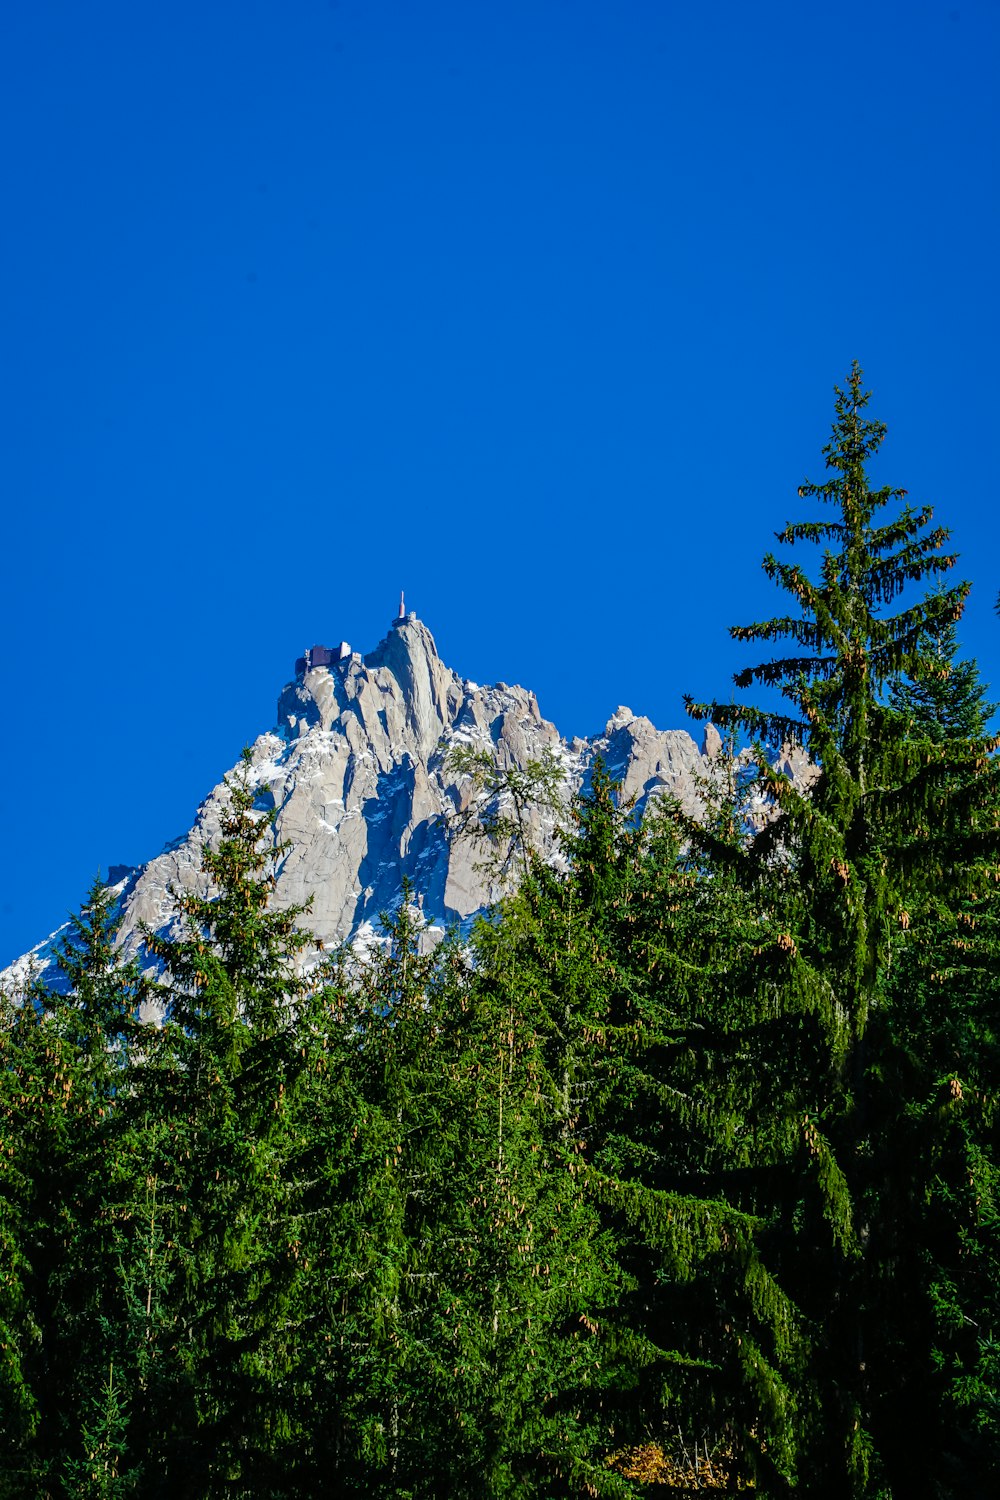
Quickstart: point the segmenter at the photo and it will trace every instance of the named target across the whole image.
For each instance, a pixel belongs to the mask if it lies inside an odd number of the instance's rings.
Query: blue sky
[[[778,603],[758,565],[777,527],[801,514],[797,483],[820,472],[835,385],[858,357],[890,432],[878,476],[934,503],[975,583],[962,643],[1000,685],[996,482],[999,6],[995,0],[793,4],[390,3],[386,0],[217,0],[161,6],[38,1],[4,7],[0,27],[2,385],[0,473],[7,522],[3,678],[6,753],[0,807],[10,843],[0,901],[0,963],[45,935],[82,896],[97,867],[145,859],[190,825],[197,802],[273,717],[276,697],[304,644],[343,638],[366,651],[383,635],[402,585],[450,664],[476,680],[524,682],[566,734],[595,732],[620,702],[671,728],[683,723],[682,693],[725,696],[744,655],[725,630]]]

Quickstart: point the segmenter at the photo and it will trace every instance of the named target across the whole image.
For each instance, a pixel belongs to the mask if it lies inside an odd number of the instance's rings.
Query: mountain
[[[500,768],[524,767],[549,751],[563,772],[566,800],[583,783],[598,753],[640,810],[657,792],[667,791],[693,812],[699,805],[697,781],[719,749],[719,735],[709,724],[700,749],[685,731],[658,731],[650,721],[619,706],[599,735],[566,741],[541,714],[534,693],[502,682],[486,688],[460,677],[440,660],[431,631],[412,613],[401,613],[377,647],[365,657],[343,642],[335,648],[315,646],[296,662],[296,674],[278,698],[277,724],[251,746],[252,773],[260,809],[276,808],[274,839],[289,846],[276,869],[276,905],[313,901],[306,922],[328,948],[376,933],[380,914],[397,902],[405,875],[433,928],[466,923],[500,893],[495,880],[484,868],[484,848],[476,840],[449,838],[449,822],[468,808],[473,783],[449,767],[448,751],[460,745],[486,748]],[[139,924],[169,930],[178,922],[170,887],[204,888],[199,851],[218,832],[222,782],[203,801],[191,830],[142,867],[127,872],[112,866],[108,877],[117,886],[122,917],[120,941],[129,954],[140,946]],[[0,975],[10,987],[22,983],[30,966],[46,970],[56,933]],[[552,813],[535,807],[530,816],[532,838],[555,859]]]

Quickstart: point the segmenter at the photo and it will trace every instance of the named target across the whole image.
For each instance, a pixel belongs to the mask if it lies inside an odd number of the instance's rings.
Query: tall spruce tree
[[[42,1482],[42,1465],[37,1441],[42,1415],[37,1383],[37,1364],[42,1333],[38,1315],[36,1259],[38,1255],[34,1174],[43,1123],[49,1125],[51,1100],[38,1083],[48,1061],[38,1013],[27,996],[0,991],[0,1256],[0,1494],[6,1498],[29,1493]]]
[[[329,990],[322,1051],[328,1063],[313,1102],[317,1189],[307,1233],[322,1338],[312,1341],[311,1383],[322,1414],[316,1429],[315,1472],[334,1476],[339,1493],[372,1495],[522,1496],[575,1493],[585,1481],[612,1495],[628,1490],[595,1453],[593,1417],[581,1396],[601,1375],[589,1314],[603,1302],[609,1265],[595,1241],[599,1227],[552,1121],[542,1073],[537,1009],[529,985],[521,989],[498,925],[485,923],[472,940],[473,963],[458,941],[429,948],[421,920],[405,894],[399,908],[383,917],[387,944],[350,958]]]
[[[320,1412],[313,1460],[317,1476],[330,1475],[341,1494],[426,1494],[426,1486],[461,1471],[461,1439],[449,1418],[440,1331],[450,1283],[443,1237],[453,1206],[458,1121],[449,1105],[450,1083],[441,1052],[439,991],[447,956],[426,949],[421,921],[405,885],[399,909],[383,918],[388,944],[348,959],[324,990],[329,1013],[322,1029],[323,1064],[311,1103],[317,1191],[312,1197],[306,1245],[316,1272],[311,1284],[321,1337],[312,1347],[310,1378]]]
[[[905,717],[909,734],[917,738],[926,737],[937,743],[947,740],[982,739],[997,705],[988,700],[989,687],[982,681],[977,661],[970,659],[957,660],[959,645],[955,621],[948,620],[927,633],[918,648],[913,679],[902,677],[894,679],[889,685],[889,704]]]
[[[940,588],[891,614],[890,607],[910,585],[942,577],[956,560],[942,551],[948,533],[931,525],[932,511],[904,506],[905,491],[870,486],[866,469],[885,437],[885,426],[865,415],[869,399],[855,363],[845,390],[838,390],[832,440],[825,450],[828,480],[799,489],[830,509],[829,517],[787,525],[777,538],[784,545],[825,544],[816,579],[797,564],[766,556],[764,570],[795,602],[794,612],[730,631],[740,642],[793,642],[796,654],[773,657],[735,675],[738,688],[760,684],[784,697],[787,708],[688,704],[692,714],[748,731],[755,738],[759,787],[774,803],[777,815],[750,845],[760,884],[781,928],[771,974],[755,991],[757,1012],[769,1004],[787,1044],[785,1084],[768,1118],[754,1122],[773,1166],[770,1203],[758,1180],[753,1189],[757,1211],[770,1213],[775,1271],[812,1326],[812,1354],[799,1400],[805,1424],[800,1489],[820,1495],[907,1495],[908,1472],[892,1396],[911,1360],[919,1366],[924,1351],[908,1343],[905,1299],[898,1296],[895,1223],[902,1203],[920,1189],[920,1168],[897,1154],[891,1128],[904,1102],[889,1096],[887,1059],[897,1048],[889,981],[916,904],[946,882],[954,892],[983,885],[981,858],[995,854],[995,775],[983,737],[933,743],[911,737],[905,720],[883,702],[888,684],[902,673],[921,681],[920,645],[960,616],[968,585]],[[818,769],[807,795],[771,766],[764,748],[792,740],[805,744]]]
[[[899,1464],[912,1486],[940,1496],[989,1493],[1000,1466],[997,1335],[1000,1324],[1000,1166],[997,1113],[1000,1078],[1000,993],[996,960],[1000,939],[1000,909],[993,869],[985,867],[985,887],[931,889],[910,912],[910,922],[889,982],[894,1046],[891,1079],[899,1105],[891,1127],[897,1150],[922,1171],[922,1189],[899,1204],[893,1249],[899,1295],[904,1299],[908,1348],[900,1350],[901,1375],[889,1405],[902,1438]],[[958,660],[958,634],[951,624],[923,642],[918,680],[894,684],[889,698],[913,736],[936,746],[985,736],[992,706],[974,660]],[[917,1426],[923,1438],[919,1447],[905,1442],[906,1430]]]
[[[599,1069],[594,1069],[607,980],[569,884],[532,857],[526,882],[504,903],[494,922],[480,924],[475,945],[473,1033],[482,1091],[476,1227],[481,1286],[478,1295],[486,1365],[492,1385],[488,1451],[497,1495],[631,1494],[631,1486],[606,1462],[610,1447],[605,1403],[616,1369],[605,1334],[604,1311],[616,1302],[621,1279],[611,1238],[585,1182],[588,1109]]]
[[[543,1114],[547,1170],[562,1175],[579,1223],[593,1216],[587,1239],[602,1269],[581,1306],[588,1380],[563,1386],[562,1401],[575,1414],[576,1480],[602,1491],[655,1478],[664,1483],[747,1482],[763,1474],[791,1472],[790,1424],[794,1409],[782,1371],[795,1351],[794,1317],[787,1298],[768,1276],[757,1247],[759,1221],[718,1192],[718,1176],[708,1176],[690,1058],[709,1043],[704,1012],[692,999],[691,908],[697,881],[684,867],[674,823],[666,817],[654,832],[639,829],[602,764],[597,763],[562,841],[570,869],[563,876],[536,863],[529,879],[505,908],[476,971],[513,1003],[517,1033],[536,1031],[534,1074]],[[739,1406],[731,1394],[750,1387],[754,1393]]]
[[[128,1306],[119,1271],[126,1256],[132,1153],[125,1099],[130,1038],[144,984],[134,964],[122,963],[114,947],[118,921],[113,894],[97,879],[56,949],[60,986],[31,985],[17,1009],[9,1039],[16,1042],[17,1056],[7,1054],[4,1078],[12,1108],[6,1122],[7,1159],[20,1189],[9,1205],[19,1204],[22,1326],[33,1331],[20,1369],[37,1421],[30,1447],[19,1454],[16,1441],[7,1447],[5,1457],[28,1490],[32,1479],[57,1495],[96,1493],[93,1456],[102,1441],[92,1403],[113,1365],[128,1381],[130,1354]],[[104,1456],[121,1494],[132,1482],[120,1465],[128,1414],[122,1401],[113,1445]]]
[[[644,1132],[657,1154],[659,1184],[702,1205],[703,1236],[686,1277],[672,1285],[662,1273],[656,1278],[664,1307],[685,1347],[701,1358],[671,1414],[692,1482],[701,1476],[689,1456],[708,1454],[709,1474],[771,1494],[795,1486],[801,1446],[801,1375],[806,1346],[801,1317],[776,1275],[767,1208],[774,1163],[785,1149],[781,1101],[788,1098],[788,1064],[796,1046],[773,1002],[773,977],[787,962],[787,937],[747,855],[748,836],[761,815],[751,770],[728,734],[699,779],[701,806],[697,816],[665,801],[646,815],[647,872],[631,938],[636,968],[648,974],[649,1001],[660,1013],[659,1046],[646,1061]]]
[[[756,1205],[729,1191],[729,1178],[748,1172],[743,1116],[747,1095],[734,1086],[746,1038],[733,1027],[734,1008],[725,1001],[725,987],[765,951],[773,934],[730,868],[741,832],[742,776],[730,757],[721,757],[706,796],[705,821],[688,819],[668,798],[652,805],[639,832],[630,827],[626,808],[613,813],[608,789],[597,775],[569,849],[607,952],[617,991],[614,1022],[601,1039],[614,1066],[595,1136],[594,1181],[618,1221],[619,1256],[634,1285],[616,1312],[616,1322],[636,1349],[647,1349],[619,1399],[620,1418],[635,1443],[645,1431],[664,1450],[658,1472],[675,1483],[767,1484],[794,1475],[796,1406],[792,1379],[802,1343],[794,1310],[766,1266]],[[618,853],[609,863],[618,880],[594,881],[595,855],[611,834]],[[773,1089],[773,1080],[758,1074],[753,1086]]]
[[[303,907],[271,910],[274,864],[281,852],[270,834],[275,812],[259,809],[249,751],[241,768],[226,784],[229,803],[221,810],[219,840],[202,855],[210,893],[176,893],[184,929],[179,938],[145,931],[146,948],[166,966],[161,992],[169,1012],[136,1079],[137,1108],[151,1125],[144,1160],[150,1217],[150,1260],[165,1256],[155,1306],[150,1281],[146,1308],[151,1350],[142,1401],[151,1493],[205,1497],[217,1494],[284,1493],[285,1467],[298,1439],[297,1383],[299,1296],[302,1278],[295,1180],[288,1167],[296,1148],[290,1136],[292,1100],[305,1075],[297,1006],[305,987],[295,960],[313,940],[298,927]]]
[[[63,1047],[70,1093],[66,1160],[56,1187],[66,1223],[64,1256],[49,1281],[48,1300],[56,1334],[49,1364],[59,1383],[49,1399],[62,1429],[60,1480],[66,1494],[130,1494],[136,1477],[127,1464],[128,1388],[135,1373],[136,1347],[120,1265],[132,1254],[128,1225],[135,1190],[133,1122],[129,1110],[129,1068],[139,1028],[138,1014],[147,986],[134,960],[124,962],[115,945],[121,918],[113,892],[97,877],[55,954],[65,989],[45,994],[43,1003]]]

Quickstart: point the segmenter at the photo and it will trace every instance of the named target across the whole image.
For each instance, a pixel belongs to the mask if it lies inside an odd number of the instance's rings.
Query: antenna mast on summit
[[[404,591],[401,589],[398,619],[399,618],[401,619],[405,617],[405,612]]]

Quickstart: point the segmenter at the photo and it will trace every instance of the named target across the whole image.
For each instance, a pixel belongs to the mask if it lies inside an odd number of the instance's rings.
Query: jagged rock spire
[[[305,924],[328,946],[378,930],[380,915],[397,901],[404,873],[424,900],[424,913],[436,927],[467,921],[502,895],[502,887],[483,865],[483,849],[470,840],[448,840],[446,821],[471,795],[465,778],[450,771],[446,752],[452,744],[481,746],[501,765],[523,766],[552,750],[565,768],[567,797],[584,781],[598,751],[639,805],[660,788],[694,811],[699,807],[698,779],[708,766],[687,732],[658,732],[649,721],[620,709],[603,731],[587,739],[562,740],[555,726],[542,719],[535,696],[520,687],[482,686],[462,678],[441,660],[428,627],[405,614],[405,597],[400,598],[401,616],[374,650],[363,656],[346,646],[310,650],[313,667],[321,650],[328,670],[298,671],[281,694],[275,731],[261,735],[252,748],[252,773],[263,807],[277,807],[275,839],[288,847],[280,862],[275,893],[277,909],[314,898]],[[192,830],[130,876],[121,896],[122,944],[127,955],[140,951],[142,923],[163,931],[176,910],[171,890],[201,890],[201,848],[217,838],[228,794],[222,783],[205,798]],[[554,849],[552,830],[540,809],[528,815],[542,849]],[[24,981],[31,963],[27,955],[5,972],[10,988]],[[34,955],[35,968],[43,972],[51,960],[51,942]]]

